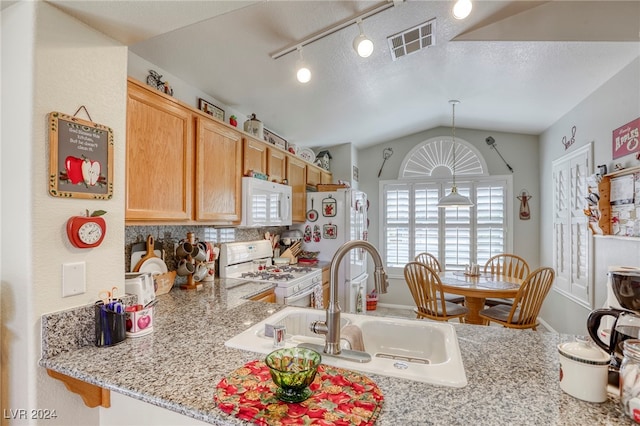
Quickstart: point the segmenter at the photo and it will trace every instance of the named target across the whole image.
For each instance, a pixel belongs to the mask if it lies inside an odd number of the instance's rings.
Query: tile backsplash
[[[246,228],[217,228],[201,225],[196,226],[174,225],[132,225],[125,227],[125,268],[127,273],[131,268],[131,248],[134,243],[145,242],[148,235],[152,235],[156,242],[162,243],[165,256],[165,261],[169,271],[176,270],[177,260],[175,256],[174,247],[180,240],[185,239],[188,232],[194,232],[196,240],[212,242],[217,245],[224,242],[239,241],[250,241],[264,239],[265,232],[269,232],[279,234],[287,229],[286,227]],[[183,284],[187,279],[177,276],[175,284]],[[216,266],[216,271],[220,270]]]

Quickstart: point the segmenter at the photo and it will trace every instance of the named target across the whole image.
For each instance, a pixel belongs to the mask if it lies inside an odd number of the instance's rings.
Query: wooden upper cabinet
[[[277,148],[267,147],[267,174],[271,181],[282,182],[286,177],[286,162],[287,154],[283,151]]]
[[[305,167],[307,168],[306,173],[306,183],[309,185],[317,186],[316,185],[321,183],[321,172],[319,168],[309,165]]]
[[[267,174],[267,147],[266,143],[245,137],[243,139],[243,158],[242,175],[247,176],[251,170],[261,173]]]
[[[323,184],[331,184],[332,182],[332,173],[328,171],[321,171],[320,183]]]
[[[288,184],[292,187],[292,221],[299,223],[306,221],[306,164],[303,160],[287,154],[287,166],[286,164]]]
[[[192,115],[189,110],[159,94],[153,93],[129,80],[128,85],[127,112],[126,176],[126,196],[125,219],[135,221],[188,220],[192,217],[193,169],[193,140]]]
[[[205,221],[218,224],[239,224],[241,220],[242,148],[242,138],[240,133],[218,122],[202,117],[196,117],[196,174],[195,187],[196,209],[195,220],[200,221]]]

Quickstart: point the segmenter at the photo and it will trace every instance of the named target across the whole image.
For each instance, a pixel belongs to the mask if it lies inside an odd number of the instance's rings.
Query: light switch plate
[[[84,293],[86,292],[86,263],[84,262],[66,263],[62,264],[62,297],[67,297]]]

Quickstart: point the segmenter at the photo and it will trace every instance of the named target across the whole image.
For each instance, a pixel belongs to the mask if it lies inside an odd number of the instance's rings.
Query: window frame
[[[471,215],[470,232],[475,240],[477,234],[476,205],[476,189],[479,183],[500,183],[505,187],[504,203],[504,224],[505,228],[504,237],[504,252],[513,252],[513,220],[514,204],[513,179],[512,175],[479,176],[475,177],[465,176],[461,179],[456,175],[456,185],[460,188],[470,185],[473,190],[470,197],[474,204],[471,208]],[[403,267],[388,267],[387,262],[387,244],[386,233],[387,229],[386,202],[385,189],[390,185],[407,185],[412,189],[415,185],[440,186],[439,194],[440,198],[450,191],[452,183],[452,177],[438,179],[430,177],[418,178],[385,180],[379,182],[379,201],[378,215],[381,224],[378,235],[381,254],[385,265],[385,269],[391,278],[403,278]],[[438,218],[438,259],[444,259],[444,232],[446,228],[444,217],[446,209],[439,209]],[[415,224],[415,208],[410,207],[409,223]],[[472,243],[470,257],[475,260],[477,256],[475,248],[476,244]],[[410,205],[415,201],[411,198]],[[413,245],[408,248],[412,250]]]

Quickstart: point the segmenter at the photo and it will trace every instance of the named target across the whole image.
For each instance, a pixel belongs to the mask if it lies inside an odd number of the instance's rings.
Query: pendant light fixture
[[[471,207],[474,205],[469,198],[458,193],[455,179],[456,155],[455,126],[455,106],[461,102],[458,100],[450,100],[449,102],[452,106],[452,127],[453,143],[452,147],[453,151],[453,164],[452,168],[453,182],[451,192],[447,195],[439,199],[438,203],[438,207],[443,208],[448,208]]]
[[[353,44],[354,49],[358,54],[359,56],[364,58],[368,57],[372,54],[374,47],[373,42],[365,36],[364,32],[362,28],[362,19],[358,19],[356,23],[357,23],[359,30],[359,35],[354,39]]]
[[[310,81],[311,77],[311,72],[305,63],[302,54],[302,45],[297,48],[299,55],[299,59],[297,65],[297,71],[296,75],[297,79],[300,83],[306,83]]]
[[[471,0],[457,0],[453,7],[452,13],[455,19],[460,19],[458,20],[464,19],[470,15],[473,6]]]

